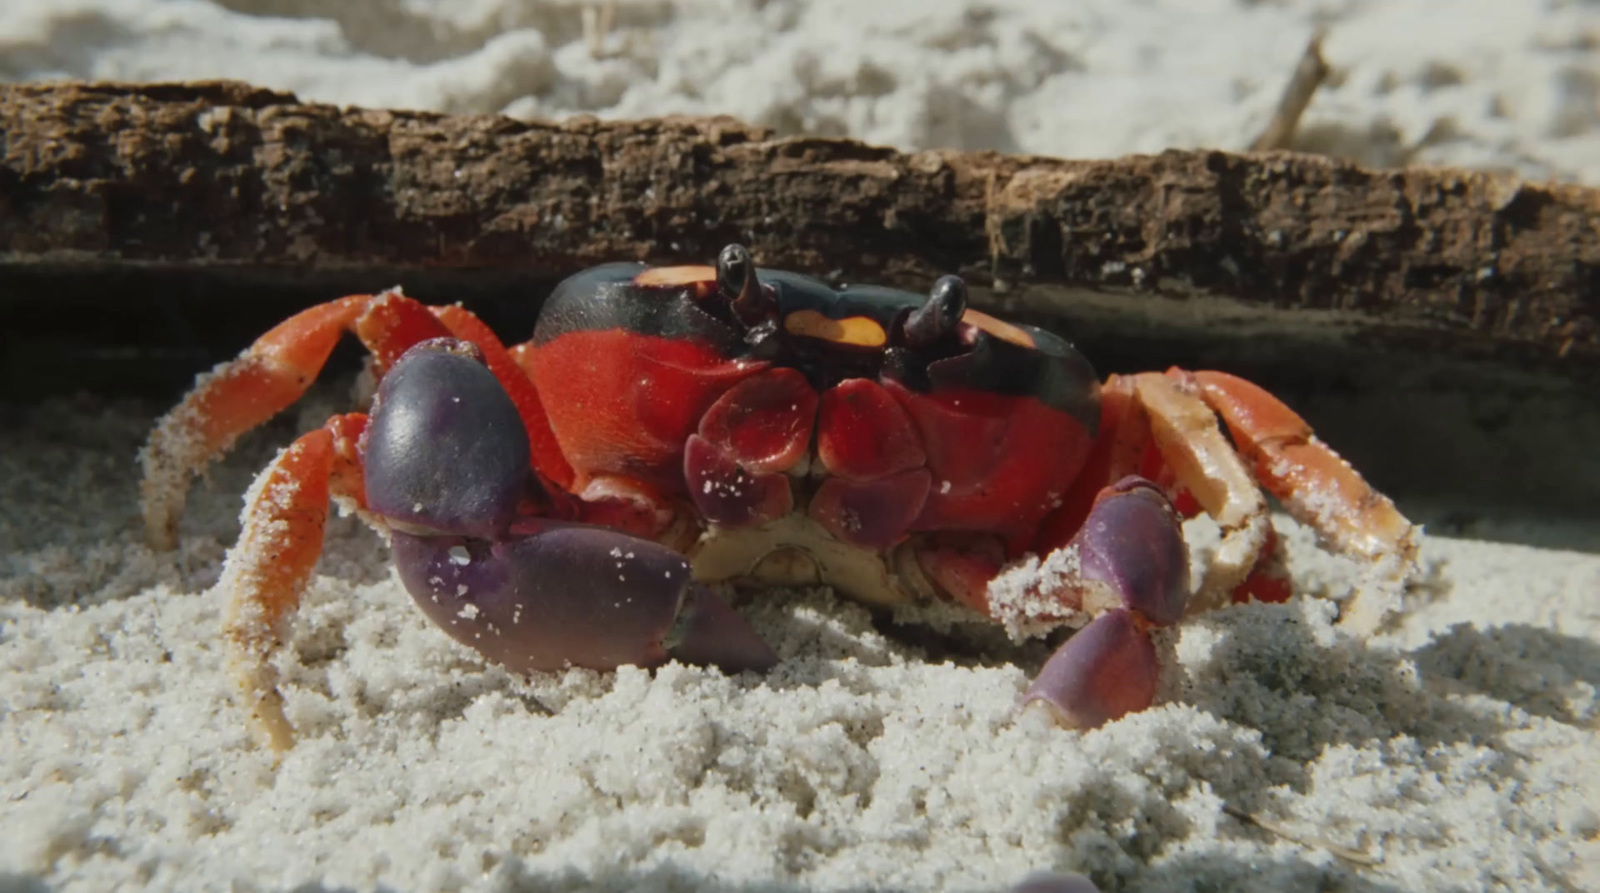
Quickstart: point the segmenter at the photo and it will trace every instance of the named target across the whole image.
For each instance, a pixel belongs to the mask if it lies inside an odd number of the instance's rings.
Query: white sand
[[[861,609],[820,596],[771,596],[752,612],[786,661],[764,680],[673,666],[656,674],[571,672],[522,682],[482,663],[424,621],[387,569],[376,537],[352,521],[340,521],[284,662],[291,716],[303,739],[277,770],[251,740],[232,701],[217,638],[220,598],[209,592],[241,489],[274,442],[329,411],[324,399],[249,441],[195,496],[178,556],[153,555],[141,543],[131,456],[150,419],[126,407],[54,402],[25,414],[0,444],[0,890],[38,877],[55,889],[293,889],[305,884],[362,889],[1001,889],[1039,867],[1086,871],[1107,889],[1563,890],[1599,884],[1600,556],[1433,538],[1425,551],[1442,573],[1394,635],[1365,640],[1330,626],[1328,600],[1229,610],[1187,627],[1178,646],[1184,685],[1173,703],[1090,734],[1065,733],[1016,708],[1026,672],[1003,657],[946,659],[874,628]],[[1351,568],[1319,554],[1295,531],[1296,572],[1306,586],[1343,595]],[[1223,805],[1275,822],[1287,836],[1357,849],[1377,864],[1362,866],[1239,822]],[[1036,667],[1037,650],[1009,656]]]
[[[248,476],[293,429],[317,423],[334,404],[324,398],[252,440],[195,495],[178,555],[153,555],[139,541],[133,454],[152,419],[143,409],[88,400],[1,411],[0,552],[0,891],[114,889],[919,889],[1000,890],[1041,867],[1088,872],[1105,890],[1600,890],[1600,555],[1431,538],[1424,553],[1438,575],[1394,631],[1363,639],[1331,626],[1325,600],[1227,610],[1184,629],[1173,703],[1091,734],[1064,733],[1014,708],[1036,649],[975,655],[872,625],[861,610],[820,595],[773,596],[752,611],[786,660],[775,675],[731,680],[694,668],[512,679],[426,625],[390,575],[375,537],[351,521],[339,522],[283,665],[290,711],[303,740],[276,770],[246,734],[222,669],[214,582]],[[373,0],[342,4],[349,21],[257,18],[197,0],[11,0],[0,7],[0,76],[243,77],[317,99],[514,113],[727,111],[791,131],[845,132],[894,144],[984,146],[1092,156],[1181,145],[1243,146],[1266,119],[1314,21],[1333,23],[1326,53],[1345,78],[1318,96],[1306,125],[1365,159],[1472,163],[1600,183],[1600,65],[1593,50],[1600,12],[1586,4],[1433,0],[1378,3],[1013,3],[913,2],[626,3],[598,61],[581,42],[579,4]],[[1320,555],[1294,530],[1295,570],[1305,588],[1345,595],[1352,568]],[[312,3],[230,0],[228,7],[294,10]]]

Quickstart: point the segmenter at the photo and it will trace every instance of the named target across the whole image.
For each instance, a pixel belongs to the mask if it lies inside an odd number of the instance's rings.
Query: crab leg
[[[1221,372],[1201,371],[1191,375],[1206,403],[1222,418],[1242,454],[1254,464],[1255,476],[1284,506],[1293,517],[1313,528],[1325,541],[1341,551],[1376,561],[1387,556],[1399,555],[1405,567],[1416,561],[1417,528],[1399,512],[1391,500],[1371,487],[1351,465],[1318,439],[1305,421],[1270,393],[1248,381]]]
[[[1182,379],[1159,373],[1143,373],[1133,377],[1136,397],[1148,415],[1151,433],[1165,465],[1170,469],[1177,485],[1187,491],[1222,530],[1222,539],[1190,610],[1206,610],[1227,603],[1235,591],[1245,583],[1264,554],[1269,554],[1271,529],[1266,500],[1252,474],[1218,426],[1216,416],[1199,395],[1184,387]]]
[[[1281,544],[1271,526],[1262,487],[1280,500],[1293,516],[1309,526],[1336,549],[1378,563],[1393,558],[1392,575],[1397,580],[1415,566],[1417,532],[1386,497],[1371,488],[1352,467],[1313,435],[1309,425],[1279,400],[1250,382],[1221,372],[1189,372],[1175,368],[1164,374],[1148,373],[1135,376],[1135,393],[1149,417],[1150,429],[1165,467],[1156,472],[1198,503],[1223,529],[1223,542],[1191,609],[1215,608],[1229,598],[1283,601],[1290,593]],[[1229,431],[1232,443],[1219,431],[1218,415]]]
[[[1197,611],[1235,600],[1284,601],[1290,593],[1280,542],[1267,519],[1265,502],[1250,471],[1218,428],[1214,413],[1201,399],[1197,388],[1181,376],[1149,374],[1110,376],[1101,390],[1101,434],[1078,480],[1063,498],[1063,506],[1043,522],[1034,549],[1044,555],[1063,544],[1080,529],[1094,501],[1098,484],[1132,474],[1160,483],[1184,518],[1205,510],[1220,524],[1224,535],[1223,545],[1192,606]]]
[[[240,538],[228,553],[218,587],[229,596],[223,631],[228,648],[230,668],[254,723],[277,751],[292,745],[292,728],[284,714],[272,657],[280,645],[283,625],[296,609],[320,554],[330,496],[354,500],[359,507],[364,503],[356,444],[368,424],[365,414],[349,414],[332,418],[327,425],[301,436],[264,469],[247,493]]]
[[[274,327],[237,357],[200,376],[194,389],[157,424],[140,455],[144,476],[141,485],[147,539],[155,548],[170,549],[176,547],[178,519],[182,512],[190,477],[230,447],[239,434],[263,423],[304,394],[341,336],[371,299],[359,294],[309,308]]]
[[[303,395],[319,373],[344,331],[354,332],[372,354],[379,373],[389,368],[407,349],[423,340],[454,335],[477,345],[519,409],[530,434],[530,456],[544,477],[560,486],[571,480],[571,473],[551,434],[536,392],[493,333],[470,313],[458,307],[429,308],[392,290],[375,295],[352,295],[304,310],[271,329],[234,359],[201,376],[185,399],[158,422],[140,456],[144,474],[141,485],[147,540],[158,549],[174,548],[190,477],[229,449],[239,435],[267,421]]]

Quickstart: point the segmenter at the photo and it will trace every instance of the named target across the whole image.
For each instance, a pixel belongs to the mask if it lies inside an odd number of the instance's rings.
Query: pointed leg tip
[[[169,521],[164,518],[146,518],[145,535],[146,545],[154,552],[172,552],[178,547],[178,540],[175,520]]]
[[[258,731],[265,739],[273,754],[282,755],[292,750],[295,744],[295,735],[293,727],[282,713],[281,706],[271,716],[258,714],[255,718]]]

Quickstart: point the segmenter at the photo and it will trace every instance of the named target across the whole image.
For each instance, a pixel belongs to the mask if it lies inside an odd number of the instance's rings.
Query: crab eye
[[[946,275],[937,280],[926,303],[908,316],[904,325],[904,332],[907,344],[914,348],[925,347],[936,343],[954,331],[966,311],[968,294],[963,280],[953,275]]]
[[[751,286],[753,278],[753,267],[749,253],[742,245],[730,244],[723,248],[718,257],[717,266],[718,285],[726,294],[740,296]]]
[[[766,316],[766,311],[770,303],[757,277],[755,267],[747,249],[736,243],[725,246],[719,254],[716,268],[718,289],[728,301],[737,318],[748,325],[758,322]]]

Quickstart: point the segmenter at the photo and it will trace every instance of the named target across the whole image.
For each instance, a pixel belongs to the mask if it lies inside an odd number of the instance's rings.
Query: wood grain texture
[[[1187,151],[1093,161],[949,151],[902,152],[838,139],[783,138],[727,118],[549,122],[333,107],[241,84],[220,82],[174,85],[13,85],[0,87],[0,270],[65,265],[84,270],[148,267],[293,273],[307,269],[509,269],[550,280],[603,260],[709,260],[726,241],[743,241],[764,264],[921,289],[945,271],[1049,315],[1069,295],[1092,293],[1133,315],[1200,299],[1396,333],[1425,348],[1514,355],[1573,370],[1600,368],[1600,191],[1523,181],[1509,175],[1426,169],[1378,171],[1314,156]]]

